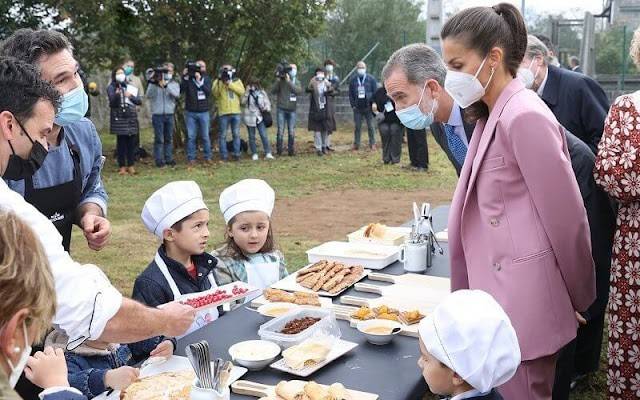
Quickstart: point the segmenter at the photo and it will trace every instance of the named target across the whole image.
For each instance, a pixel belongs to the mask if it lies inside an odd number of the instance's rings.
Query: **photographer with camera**
[[[174,67],[173,63],[166,63],[153,69],[153,73],[148,82],[146,96],[150,99],[151,103],[152,123],[154,131],[154,157],[156,167],[174,166],[173,151],[174,115],[175,111],[176,101],[180,95],[180,85],[173,79]]]
[[[243,106],[243,120],[248,129],[249,146],[252,154],[252,160],[255,161],[259,159],[256,142],[256,129],[261,139],[266,160],[273,160],[274,158],[272,154],[267,131],[267,127],[270,122],[265,120],[263,112],[271,112],[271,104],[267,94],[263,89],[258,79],[250,79],[249,83],[241,102]]]
[[[226,142],[226,134],[227,126],[231,126],[233,142],[233,161],[239,160],[241,151],[240,146],[240,99],[245,93],[245,89],[241,80],[237,78],[235,69],[230,64],[225,64],[220,68],[218,78],[214,81],[212,90],[216,105],[219,125],[219,143],[220,153],[222,161],[227,161],[228,157],[228,152]]]
[[[289,64],[284,61],[276,67],[276,74],[277,80],[272,86],[270,90],[272,94],[277,96],[277,154],[282,156],[283,150],[283,138],[286,123],[288,132],[288,152],[289,156],[293,156],[295,152],[295,129],[296,119],[297,97],[302,94],[302,88],[300,84],[297,80],[297,66],[294,64]]]
[[[202,142],[204,155],[206,163],[210,163],[212,158],[211,146],[209,132],[210,121],[209,104],[209,98],[211,94],[211,79],[206,73],[206,66],[204,62],[200,60],[196,62],[187,62],[183,75],[180,87],[181,92],[185,94],[185,117],[187,132],[187,157],[190,168],[196,164],[196,139],[199,132]]]

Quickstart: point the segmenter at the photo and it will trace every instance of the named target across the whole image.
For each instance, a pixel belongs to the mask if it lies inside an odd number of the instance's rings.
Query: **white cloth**
[[[454,131],[457,136],[459,136],[463,143],[468,147],[469,144],[464,127],[461,111],[459,106],[454,102],[452,108],[447,124],[454,127]]]
[[[537,91],[537,94],[541,97],[542,97],[547,81],[549,74],[548,66],[547,68],[546,66],[544,71],[545,73],[545,77],[542,82],[540,86]]]
[[[217,308],[206,308],[196,312],[196,315],[194,321],[187,331],[183,335],[176,337],[179,339],[203,327],[217,319],[219,315]],[[183,296],[173,278],[170,274],[166,265],[166,264],[160,255],[156,253],[154,260],[160,270],[168,283],[172,291],[175,300],[179,300]],[[218,287],[213,276],[213,270],[208,274],[208,278],[211,284],[211,288]]]
[[[8,188],[4,180],[0,179],[0,210],[11,211],[20,217],[35,233],[41,242],[49,261],[54,279],[57,300],[56,313],[52,322],[56,328],[66,333],[70,338],[69,347],[75,347],[88,339],[97,340],[102,334],[108,321],[117,313],[122,303],[122,295],[111,284],[108,279],[99,268],[93,265],[82,265],[74,261],[62,246],[62,238],[52,223],[36,209],[19,195]]]
[[[280,260],[269,262],[258,262],[250,257],[250,261],[243,261],[247,275],[248,284],[261,289],[265,289],[269,287],[280,280],[279,274],[280,268]],[[253,296],[249,296],[245,299],[245,303],[249,302],[261,295],[261,291]]]
[[[153,193],[145,203],[141,215],[144,224],[150,232],[154,234],[162,240],[164,230],[171,228],[175,223],[197,211],[208,208],[204,202],[201,190],[195,181],[175,181],[167,184]]]
[[[448,295],[419,325],[419,334],[428,352],[434,357],[454,371],[471,386],[483,393],[501,385],[513,377],[521,361],[521,354],[515,331],[507,315],[498,303],[488,293],[478,290],[459,290]]]
[[[265,181],[257,179],[244,179],[226,188],[221,194],[219,200],[220,209],[227,224],[234,217],[241,212],[250,211],[261,211],[265,213],[270,217],[273,210],[275,199],[275,192]]]
[[[51,387],[40,392],[38,396],[41,400],[45,400],[45,396],[56,393],[61,392],[67,392],[74,393],[78,395],[82,395],[82,393],[77,389],[71,387],[67,387],[57,386],[55,387]]]

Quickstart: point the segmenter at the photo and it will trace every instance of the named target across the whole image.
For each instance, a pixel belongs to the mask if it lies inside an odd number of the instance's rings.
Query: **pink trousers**
[[[518,368],[516,373],[511,380],[499,387],[499,391],[505,400],[551,400],[555,375],[555,369],[558,353],[552,355],[532,360],[523,361]]]

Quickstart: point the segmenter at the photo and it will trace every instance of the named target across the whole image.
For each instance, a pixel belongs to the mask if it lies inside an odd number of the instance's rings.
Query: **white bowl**
[[[262,369],[273,362],[280,353],[281,349],[277,344],[268,341],[260,340],[250,340],[248,341],[240,342],[231,346],[228,351],[234,362],[252,371],[257,371]]]
[[[398,322],[389,320],[379,319],[360,321],[357,325],[357,329],[365,336],[370,343],[377,345],[382,345],[390,343],[395,335],[399,334],[399,330],[395,333],[390,333],[394,328],[402,328],[402,324]],[[372,333],[367,331],[378,327],[387,329],[389,333],[387,334],[381,333]]]
[[[262,315],[266,317],[271,318],[279,317],[301,307],[297,304],[284,302],[272,302],[268,303],[262,305],[262,306],[258,307],[257,311]],[[272,312],[277,310],[285,310],[280,313],[275,314]]]

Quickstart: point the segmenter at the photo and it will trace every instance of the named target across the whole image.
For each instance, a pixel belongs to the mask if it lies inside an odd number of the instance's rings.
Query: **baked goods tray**
[[[271,288],[294,292],[297,291],[312,293],[316,293],[321,296],[330,297],[336,297],[352,286],[366,277],[371,271],[366,269],[348,285],[344,287],[339,291],[333,293],[324,290],[314,291],[303,286],[295,280],[301,272],[314,266],[316,264],[310,264],[297,272],[289,275],[283,279],[271,285]]]

